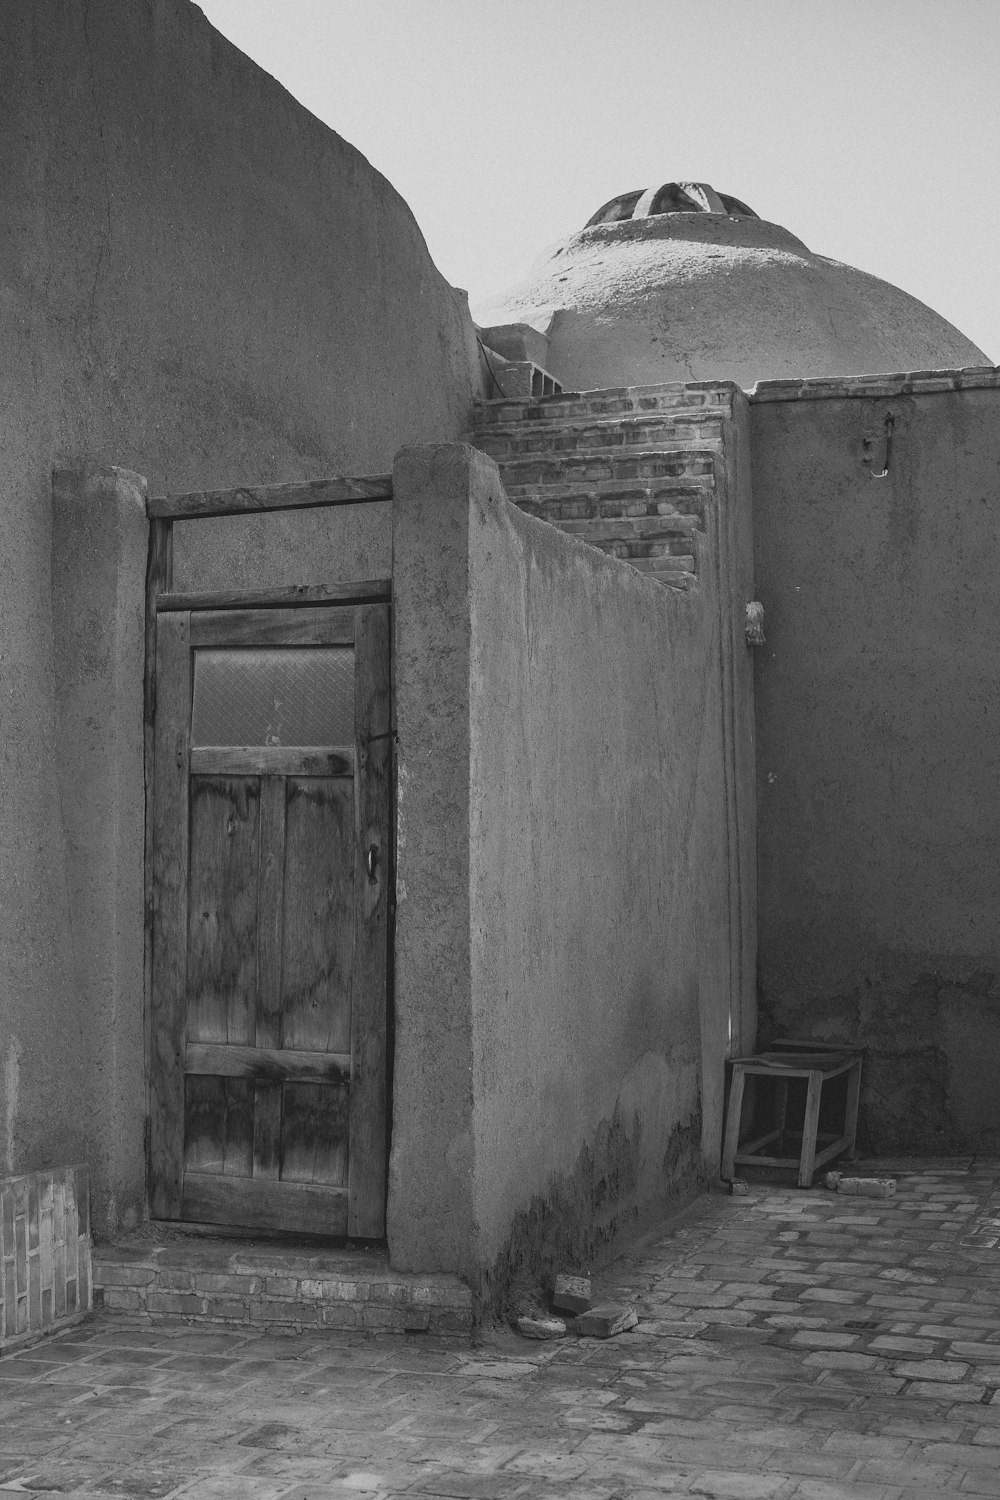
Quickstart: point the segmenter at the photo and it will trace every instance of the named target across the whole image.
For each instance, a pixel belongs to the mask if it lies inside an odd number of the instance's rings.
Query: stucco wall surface
[[[49,1108],[63,1127],[87,1107],[102,1124],[89,1141],[91,1177],[103,1186],[107,1219],[117,1223],[135,1222],[144,1196],[143,1150],[146,1092],[143,1007],[135,1001],[143,992],[143,873],[145,810],[143,787],[143,702],[134,685],[142,679],[145,641],[144,590],[147,555],[146,491],[141,477],[120,469],[57,472],[53,482],[52,593],[57,740],[55,790],[64,834],[72,1008],[63,1018],[72,1053]],[[43,1038],[52,1016],[38,1015]]]
[[[723,707],[728,609],[718,610],[717,519],[710,514],[699,590],[680,595],[508,504],[494,462],[474,450],[452,447],[400,454],[394,477],[394,607],[399,748],[394,1115],[389,1204],[389,1252],[399,1266],[460,1270],[495,1301],[508,1296],[522,1269],[537,1272],[556,1249],[567,1259],[591,1259],[701,1175],[716,1170],[731,1003],[740,1026],[741,987],[753,993],[739,969],[731,863],[736,851]],[[752,761],[740,761],[744,795],[752,809]],[[738,569],[726,588],[745,586]]]
[[[464,298],[439,277],[406,204],[361,156],[218,35],[189,0],[9,0],[0,9],[0,498],[5,534],[0,566],[0,704],[3,757],[0,794],[0,1171],[21,1172],[91,1157],[109,1122],[92,1073],[82,1078],[74,1048],[83,1017],[75,985],[59,806],[50,577],[51,470],[90,462],[121,465],[146,476],[153,494],[388,469],[401,443],[453,437],[466,427],[478,359]],[[94,1170],[94,1222],[99,1232],[111,1224],[110,1185]],[[365,542],[357,564],[367,573],[384,533]],[[253,574],[260,546],[251,538],[244,571]],[[354,572],[354,557],[341,561],[337,577]]]
[[[393,635],[395,719],[397,735],[396,840],[396,905],[394,947],[394,1056],[387,1224],[390,1259],[398,1269],[455,1271],[474,1281],[478,1262],[473,1217],[473,1098],[469,875],[469,667],[470,635],[468,537],[470,496],[488,492],[496,469],[485,456],[463,444],[405,449],[396,458],[393,479]]]
[[[720,541],[715,517],[709,523],[697,593],[682,596],[509,505],[496,491],[473,511],[470,535],[471,657],[471,889],[477,1223],[483,1264],[493,1267],[494,1296],[540,1248],[585,1264],[702,1175],[715,1173],[730,1012],[740,1010],[730,931],[739,920],[729,852],[735,812],[726,787],[732,772],[723,704],[730,687],[720,670],[727,611],[720,616],[712,562]]]
[[[947,1151],[995,1148],[1000,1142],[1000,927],[1000,721],[997,575],[1000,564],[1000,389],[982,388],[920,394],[917,378],[873,396],[846,393],[824,399],[762,399],[751,407],[757,575],[766,610],[767,645],[757,655],[761,1026],[764,1039],[780,1034],[859,1042],[866,1048],[861,1119],[863,1141],[876,1148]],[[886,416],[895,417],[888,477],[870,476],[885,465]]]

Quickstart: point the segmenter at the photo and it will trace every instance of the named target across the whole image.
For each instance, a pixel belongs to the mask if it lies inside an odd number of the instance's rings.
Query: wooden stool
[[[855,1147],[862,1054],[843,1048],[834,1049],[820,1043],[809,1051],[810,1044],[782,1042],[773,1050],[751,1057],[732,1060],[722,1160],[722,1177],[732,1180],[737,1163],[797,1168],[799,1187],[811,1187],[815,1170],[840,1153],[853,1157]],[[739,1141],[746,1077],[768,1079],[774,1087],[775,1105],[775,1126],[749,1140]],[[848,1077],[842,1132],[819,1135],[823,1084],[846,1073]],[[784,1154],[789,1079],[807,1079],[806,1100],[799,1155]],[[777,1140],[778,1155],[766,1155],[763,1150]]]

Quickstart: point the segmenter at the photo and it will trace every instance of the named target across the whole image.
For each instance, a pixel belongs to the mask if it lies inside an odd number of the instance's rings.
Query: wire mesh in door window
[[[282,746],[325,747],[351,745],[354,740],[354,649],[347,647],[203,648],[195,652],[191,744],[196,747],[225,746]]]

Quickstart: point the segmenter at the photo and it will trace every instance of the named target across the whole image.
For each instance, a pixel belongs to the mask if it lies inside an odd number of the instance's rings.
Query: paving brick
[[[972,1293],[1000,1287],[999,1271],[953,1231],[944,1265],[920,1268],[914,1260],[947,1235],[945,1213],[930,1230],[904,1205],[930,1199],[920,1174],[900,1175],[897,1198],[877,1223],[840,1223],[832,1195],[777,1189],[743,1199],[708,1197],[639,1261],[620,1262],[613,1277],[595,1277],[595,1295],[637,1302],[641,1332],[599,1345],[569,1340],[530,1354],[504,1334],[489,1334],[485,1348],[450,1345],[434,1331],[433,1317],[450,1313],[468,1340],[472,1296],[462,1287],[457,1304],[388,1301],[314,1303],[351,1326],[261,1335],[245,1324],[186,1324],[163,1313],[155,1327],[107,1316],[44,1345],[24,1380],[13,1357],[0,1361],[0,1403],[13,1390],[36,1431],[40,1420],[81,1439],[112,1458],[121,1480],[152,1483],[183,1453],[187,1493],[207,1495],[241,1475],[273,1483],[275,1496],[360,1492],[344,1482],[380,1473],[383,1493],[496,1495],[497,1500],[608,1500],[616,1491],[636,1500],[669,1494],[771,1494],[787,1500],[903,1500],[904,1496],[990,1495],[1000,1468],[1000,1398],[981,1372],[1000,1370],[1000,1320],[988,1301],[972,1302]],[[926,1313],[870,1300],[916,1284],[887,1278],[888,1293],[866,1293],[874,1265],[933,1270],[941,1279]],[[352,1325],[367,1305],[394,1320],[419,1314],[424,1330],[409,1337]],[[697,1316],[670,1294],[700,1288],[737,1300]],[[176,1418],[196,1414],[218,1425],[219,1438],[175,1429]],[[221,1312],[245,1303],[220,1291],[207,1300]],[[943,1366],[958,1379],[916,1378],[894,1373],[902,1365],[930,1378]],[[270,1446],[240,1445],[271,1424]],[[779,1286],[782,1258],[803,1280]],[[369,1287],[393,1277],[368,1272],[351,1277]],[[48,1213],[39,1195],[39,1256]],[[830,1292],[860,1293],[861,1302],[830,1300]],[[303,1270],[290,1281],[334,1279]],[[300,1291],[269,1299],[286,1309]],[[224,1256],[207,1274],[227,1274]],[[61,1347],[76,1359],[48,1357]],[[822,1299],[799,1297],[812,1286]],[[822,1344],[795,1338],[810,1331]],[[983,1183],[999,1180],[992,1164]]]
[[[716,1497],[725,1497],[729,1500],[771,1500],[787,1492],[787,1487],[783,1479],[777,1476],[740,1474],[722,1470],[708,1469],[691,1482],[688,1488],[689,1494]]]
[[[976,1384],[951,1384],[908,1377],[911,1381],[907,1389],[907,1394],[917,1398],[942,1403],[961,1402],[980,1403],[986,1393],[986,1387]]]
[[[830,1330],[800,1330],[792,1335],[791,1344],[811,1349],[844,1350],[859,1345],[860,1335]]]
[[[821,1351],[814,1351],[805,1358],[803,1364],[808,1367],[831,1370],[839,1369],[858,1370],[876,1370],[883,1366],[884,1362],[873,1356],[849,1350],[825,1349]]]
[[[944,1382],[961,1381],[969,1371],[969,1365],[960,1361],[926,1359],[921,1361],[895,1361],[892,1366],[894,1373],[908,1379],[925,1381]]]
[[[868,1347],[873,1350],[884,1351],[888,1353],[902,1353],[929,1354],[933,1352],[936,1346],[935,1340],[891,1335],[881,1335],[871,1340]]]
[[[963,1477],[960,1486],[961,1494],[993,1496],[1000,1496],[1000,1472],[996,1471],[988,1472],[980,1470],[972,1470]]]
[[[862,1292],[834,1288],[827,1286],[812,1286],[804,1289],[800,1296],[800,1300],[834,1304],[851,1304],[861,1301]]]

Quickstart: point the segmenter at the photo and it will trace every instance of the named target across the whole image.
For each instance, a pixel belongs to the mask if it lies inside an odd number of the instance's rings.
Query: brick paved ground
[[[140,1326],[107,1315],[0,1361],[0,1492],[40,1489],[91,1495],[319,1500],[363,1494],[464,1497],[470,1500],[653,1500],[666,1494],[799,1500],[902,1500],[906,1497],[1000,1495],[1000,1163],[927,1163],[901,1177],[894,1200],[847,1199],[824,1192],[758,1186],[745,1198],[708,1197],[605,1277],[604,1284],[634,1298],[642,1320],[637,1330],[607,1342],[572,1339],[539,1346],[502,1334],[478,1348],[427,1336],[253,1335],[244,1330]]]

